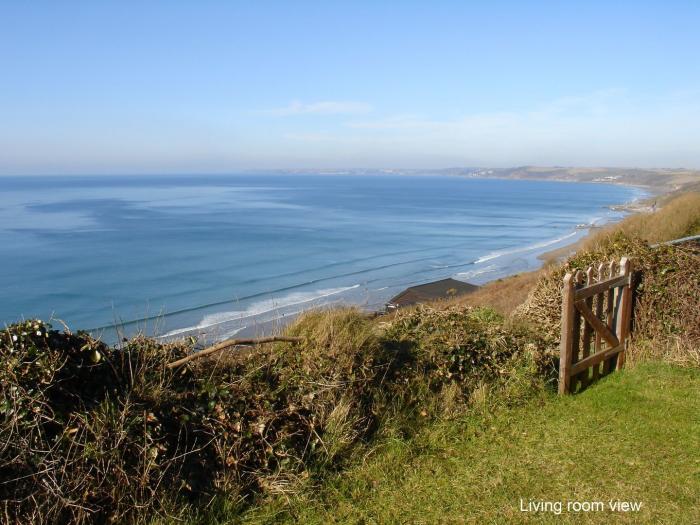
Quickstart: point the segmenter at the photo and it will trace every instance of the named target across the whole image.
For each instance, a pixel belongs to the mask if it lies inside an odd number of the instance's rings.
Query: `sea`
[[[242,334],[258,335],[278,328],[305,310],[343,304],[379,312],[390,298],[409,286],[449,277],[477,284],[539,267],[539,254],[573,242],[587,233],[585,226],[597,226],[620,219],[624,214],[609,207],[646,197],[644,189],[610,184],[486,179],[451,176],[415,176],[384,174],[351,175],[258,173],[210,176],[30,176],[0,178],[0,323],[8,324],[31,317],[50,321],[55,327],[87,330],[111,343],[140,331],[163,339],[193,336],[206,342]]]

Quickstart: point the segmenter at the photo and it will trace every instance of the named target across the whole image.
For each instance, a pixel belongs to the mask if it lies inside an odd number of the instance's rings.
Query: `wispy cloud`
[[[261,113],[273,116],[319,115],[344,115],[368,113],[372,110],[372,106],[364,102],[350,101],[322,101],[310,103],[304,103],[300,101],[294,101],[285,107],[263,110]]]
[[[368,120],[354,120],[346,122],[346,127],[357,129],[378,130],[424,130],[429,131],[442,130],[452,133],[461,129],[473,129],[477,126],[490,129],[503,127],[507,129],[517,124],[532,127],[546,120],[548,125],[562,122],[568,119],[577,120],[618,116],[639,101],[632,101],[625,90],[617,89],[605,89],[582,95],[561,97],[523,111],[499,111],[476,113],[458,116],[445,120],[433,119],[415,114],[402,114]]]
[[[408,160],[421,153],[426,157],[471,161],[484,165],[503,166],[521,164],[639,165],[644,166],[675,165],[697,166],[700,159],[696,144],[700,138],[700,104],[697,95],[689,92],[660,94],[655,96],[639,94],[620,89],[608,89],[559,98],[517,110],[480,112],[458,115],[448,119],[438,119],[412,113],[349,119],[344,123],[345,133],[337,132],[338,147],[359,154],[369,152],[383,158],[400,158]]]

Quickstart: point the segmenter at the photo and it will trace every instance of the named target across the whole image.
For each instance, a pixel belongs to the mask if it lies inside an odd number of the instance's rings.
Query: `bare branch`
[[[296,343],[304,341],[304,338],[300,337],[273,336],[255,339],[232,339],[224,341],[195,353],[189,355],[176,361],[167,364],[166,368],[170,369],[178,367],[192,361],[220,351],[226,349],[238,346],[243,346],[256,345],[274,342],[287,342]]]

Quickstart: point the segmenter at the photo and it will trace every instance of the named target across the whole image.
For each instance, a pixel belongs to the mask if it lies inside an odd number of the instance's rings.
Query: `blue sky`
[[[445,167],[450,166],[576,165],[700,167],[700,1],[573,2],[361,2],[13,2],[0,0],[0,174],[229,172],[253,168]]]

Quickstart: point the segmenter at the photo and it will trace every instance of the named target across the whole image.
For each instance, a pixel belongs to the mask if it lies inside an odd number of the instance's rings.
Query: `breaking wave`
[[[543,248],[562,242],[577,235],[578,231],[574,231],[566,235],[553,239],[525,246],[515,248],[508,250],[496,251],[481,257],[474,262],[474,264],[478,264],[492,260],[503,256],[515,254]]]
[[[243,310],[228,311],[205,315],[197,325],[173,330],[162,335],[163,338],[170,337],[194,331],[203,331],[227,323],[248,320],[268,313],[303,304],[314,303],[328,297],[359,288],[359,283],[352,286],[324,289],[306,292],[295,292],[281,298],[271,298],[256,302]],[[236,333],[247,327],[243,326],[238,328]]]

